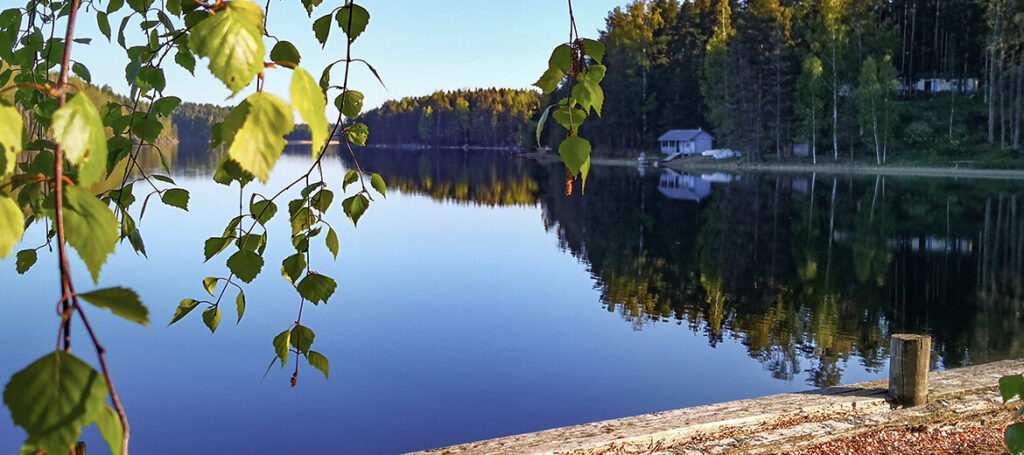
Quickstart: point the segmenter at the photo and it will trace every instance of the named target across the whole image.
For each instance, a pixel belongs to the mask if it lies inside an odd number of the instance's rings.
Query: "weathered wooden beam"
[[[931,338],[925,335],[903,334],[894,334],[891,338],[888,395],[894,399],[897,403],[905,407],[919,406],[928,402],[928,373],[930,365]]]

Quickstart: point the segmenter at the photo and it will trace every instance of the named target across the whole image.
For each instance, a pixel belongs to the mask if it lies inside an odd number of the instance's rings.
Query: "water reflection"
[[[534,165],[526,161],[513,158],[506,153],[488,151],[384,150],[367,148],[357,151],[356,156],[364,170],[380,173],[386,180],[389,187],[407,193],[426,195],[437,201],[464,203],[486,206],[516,206],[536,204],[539,188],[530,170]],[[347,153],[338,152],[346,166],[353,167],[352,159]]]
[[[929,332],[934,338],[936,367],[953,367],[1024,355],[1024,348],[1014,335],[1021,332],[1020,306],[1024,297],[1024,217],[1019,184],[1002,182],[870,177],[709,173],[702,175],[650,168],[644,175],[628,168],[595,167],[583,197],[564,197],[564,171],[558,166],[542,166],[502,153],[451,151],[362,149],[357,154],[363,169],[383,174],[391,190],[428,196],[434,200],[481,206],[540,206],[544,229],[556,233],[560,247],[588,265],[605,309],[639,331],[652,324],[674,323],[704,337],[712,348],[727,338],[740,341],[773,377],[821,386],[840,384],[844,366],[853,359],[871,372],[882,370],[887,356],[889,335],[901,331]],[[218,153],[164,151],[179,172],[209,174],[219,160]],[[285,153],[308,154],[308,147],[294,146]],[[352,165],[350,156],[337,150],[346,166]]]
[[[501,154],[417,151],[392,152],[376,150],[361,153],[360,162],[382,174],[402,191],[428,195],[434,199],[487,205],[540,204],[545,228],[557,233],[561,248],[587,263],[600,291],[603,307],[640,331],[649,324],[673,322],[705,337],[712,348],[727,337],[737,340],[776,378],[827,387],[842,382],[843,365],[854,358],[869,370],[881,370],[887,357],[889,334],[905,330],[933,334],[936,367],[953,367],[1024,355],[1024,349],[1013,334],[1019,333],[1024,257],[1024,219],[1018,186],[1012,183],[904,178],[748,174],[741,176],[722,174],[692,175],[671,170],[647,171],[645,177],[630,168],[594,168],[584,197],[565,198],[561,168],[532,165]]]
[[[1019,191],[1011,184],[971,182],[969,186],[949,181],[830,177],[824,179],[754,174],[714,188],[701,178],[666,171],[655,186],[621,172],[596,174],[584,199],[543,198],[548,227],[557,230],[565,248],[588,262],[601,290],[605,308],[619,315],[639,330],[647,324],[673,320],[706,337],[712,347],[727,336],[743,341],[751,357],[758,359],[775,377],[788,380],[800,376],[815,387],[840,384],[843,364],[854,354],[867,369],[881,369],[887,354],[889,334],[899,331],[927,331],[935,337],[938,364],[949,367],[1019,356],[1022,352],[1014,336],[1020,328],[1022,260],[1024,256],[1024,218],[1019,211]]]

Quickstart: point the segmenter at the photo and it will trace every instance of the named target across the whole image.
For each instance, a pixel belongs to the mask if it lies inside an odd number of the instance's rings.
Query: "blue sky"
[[[436,0],[429,2],[406,0],[367,0],[358,2],[369,10],[371,19],[368,29],[354,44],[353,57],[366,59],[377,69],[387,86],[386,91],[364,67],[356,67],[350,82],[351,88],[365,93],[367,109],[390,99],[428,94],[438,90],[487,87],[527,88],[544,72],[552,48],[568,39],[568,11],[566,2],[555,0]],[[317,78],[328,63],[344,56],[344,41],[339,29],[332,30],[326,49],[322,50],[311,33],[311,23],[298,0],[271,0],[268,33],[295,44],[303,55],[301,65]],[[120,92],[128,93],[123,70],[128,61],[117,44],[108,44],[96,26],[93,13],[84,15],[76,35],[93,37],[92,45],[76,46],[72,54],[90,68],[94,83],[110,85]],[[228,105],[235,104],[256,89],[254,83],[238,94],[237,99],[227,100],[231,93],[208,73],[205,60],[199,60],[195,78],[174,65],[168,65],[166,95],[174,95],[188,101]],[[596,38],[608,12],[625,0],[576,0],[573,5],[580,36]],[[291,72],[286,69],[268,70],[266,91],[287,98]],[[340,1],[327,0],[314,11],[313,19],[330,12]],[[129,45],[142,41],[136,19],[128,29]],[[115,32],[125,9],[110,20]],[[342,74],[340,64],[336,69],[334,80],[341,80]]]

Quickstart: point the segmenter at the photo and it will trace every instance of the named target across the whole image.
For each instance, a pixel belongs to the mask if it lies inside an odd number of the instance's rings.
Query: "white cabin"
[[[707,150],[711,149],[714,138],[709,134],[701,129],[691,130],[680,130],[670,130],[658,139],[661,153],[671,155],[678,153],[685,155],[699,154]]]
[[[930,93],[954,91],[964,93],[976,92],[979,87],[979,83],[978,78],[965,78],[953,79],[938,77],[922,77],[913,81],[911,85],[915,91]],[[909,88],[905,82],[901,81],[898,88],[902,92],[908,91]]]

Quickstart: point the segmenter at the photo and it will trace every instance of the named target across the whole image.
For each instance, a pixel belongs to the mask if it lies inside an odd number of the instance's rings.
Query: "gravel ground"
[[[724,441],[742,441],[749,431],[712,433],[680,441],[663,441],[655,440],[645,443],[635,442],[589,450],[574,451],[571,455],[692,455],[715,454],[844,455],[888,455],[1009,454],[1002,442],[1006,424],[1013,415],[1013,411],[1005,408],[951,417],[947,414],[910,423],[894,424],[853,431],[851,435],[834,438],[828,435],[812,440],[805,440],[788,447],[784,445],[778,446],[739,447],[719,444]],[[820,420],[823,416],[808,415],[800,420],[806,423]],[[781,421],[762,430],[769,430],[774,426],[784,426],[796,423]]]

